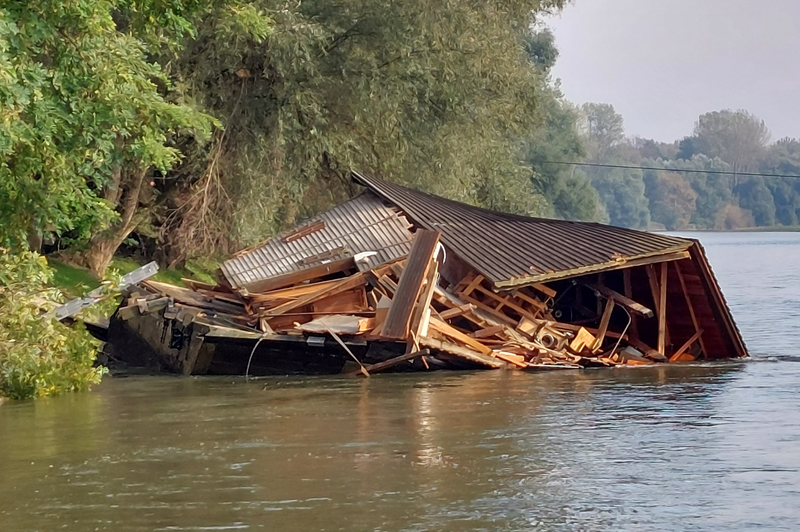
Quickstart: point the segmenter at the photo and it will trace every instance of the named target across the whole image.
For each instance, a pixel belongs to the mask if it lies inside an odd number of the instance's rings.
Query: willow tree
[[[0,4],[0,220],[0,244],[17,250],[44,233],[71,233],[73,240],[89,244],[82,257],[95,273],[102,274],[120,243],[142,221],[139,206],[154,170],[165,171],[180,160],[181,153],[168,142],[174,133],[206,134],[214,121],[186,105],[165,98],[168,82],[159,65],[149,60],[146,42],[118,28],[113,16],[130,5],[112,0],[45,0],[34,3],[10,0]]]
[[[562,0],[524,0],[475,2],[382,2],[375,0],[306,1],[289,4],[275,0],[258,0],[219,4],[196,21],[197,35],[182,50],[161,59],[182,98],[193,100],[224,123],[208,148],[185,142],[186,163],[163,179],[172,209],[162,221],[163,243],[173,250],[173,261],[195,251],[252,243],[353,193],[347,171],[356,168],[462,201],[522,213],[546,213],[546,200],[531,186],[531,170],[519,162],[519,140],[539,124],[540,74],[530,65],[524,43],[535,13],[560,8]]]

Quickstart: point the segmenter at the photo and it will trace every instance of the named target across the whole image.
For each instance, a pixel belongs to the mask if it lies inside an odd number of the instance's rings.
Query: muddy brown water
[[[702,239],[754,358],[747,362],[541,374],[491,372],[388,375],[365,379],[291,377],[262,379],[151,377],[107,378],[94,392],[33,401],[8,402],[0,406],[0,531],[207,531],[212,530],[349,531],[800,530],[800,358],[798,326],[800,314],[800,234],[754,234],[694,234]]]

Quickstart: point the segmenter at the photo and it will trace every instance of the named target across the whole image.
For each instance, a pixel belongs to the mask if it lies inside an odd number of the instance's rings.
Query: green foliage
[[[54,306],[52,302],[60,298],[58,291],[46,286],[52,281],[52,273],[43,257],[31,252],[12,254],[6,249],[0,249],[0,395],[17,399],[55,394],[71,391],[85,390],[100,381],[105,369],[93,366],[99,343],[90,336],[82,326],[69,327],[58,322],[54,319],[42,316],[43,308]]]
[[[158,64],[151,62],[145,44],[135,35],[118,29],[112,16],[133,3],[106,0],[46,0],[41,2],[5,1],[0,6],[0,220],[0,244],[17,248],[24,246],[27,234],[71,231],[74,238],[85,241],[98,228],[116,219],[115,204],[104,191],[119,189],[127,184],[119,177],[124,168],[146,169],[152,167],[165,171],[181,159],[181,151],[169,145],[171,134],[190,131],[201,134],[209,129],[212,120],[187,106],[168,101],[162,91],[170,85]]]
[[[183,99],[195,101],[225,124],[225,132],[217,135],[210,150],[191,151],[185,165],[169,177],[196,176],[191,188],[175,188],[173,206],[176,212],[166,220],[164,244],[181,249],[173,254],[178,258],[259,240],[354,193],[346,174],[351,168],[378,173],[390,179],[460,200],[488,207],[533,214],[548,212],[547,201],[531,183],[532,171],[519,161],[519,139],[540,125],[539,102],[542,85],[540,74],[531,66],[524,47],[532,13],[560,7],[561,0],[518,0],[477,4],[461,2],[439,3],[380,2],[375,0],[309,1],[288,4],[271,0],[238,2],[237,13],[247,13],[247,23],[232,17],[229,4],[221,3],[196,23],[197,37],[181,52],[163,60]]]
[[[552,33],[546,28],[536,27],[526,41],[526,51],[540,79],[540,87],[537,95],[538,103],[538,114],[541,118],[541,124],[537,124],[528,135],[523,151],[523,161],[533,169],[532,183],[534,190],[546,199],[552,210],[546,214],[565,219],[608,222],[608,217],[598,195],[585,174],[567,166],[555,164],[551,162],[580,160],[585,155],[584,142],[577,130],[579,112],[565,100],[557,84],[550,79],[550,71],[558,55]]]

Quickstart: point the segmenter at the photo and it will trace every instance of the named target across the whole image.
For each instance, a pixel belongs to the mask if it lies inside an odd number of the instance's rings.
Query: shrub
[[[62,298],[57,289],[47,288],[53,273],[44,257],[32,252],[12,253],[0,247],[0,395],[16,399],[49,395],[72,391],[84,390],[99,382],[106,370],[93,365],[100,343],[91,336],[80,323],[70,327],[42,314]]]

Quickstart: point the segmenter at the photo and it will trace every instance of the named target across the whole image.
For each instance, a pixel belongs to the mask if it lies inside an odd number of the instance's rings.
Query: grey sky
[[[690,134],[699,114],[725,108],[746,109],[764,119],[772,132],[774,141],[785,136],[800,137],[800,0],[577,0],[559,16],[547,21],[553,29],[561,55],[553,73],[562,80],[562,88],[568,99],[576,103],[593,102],[612,104],[624,116],[627,134],[670,141]]]

